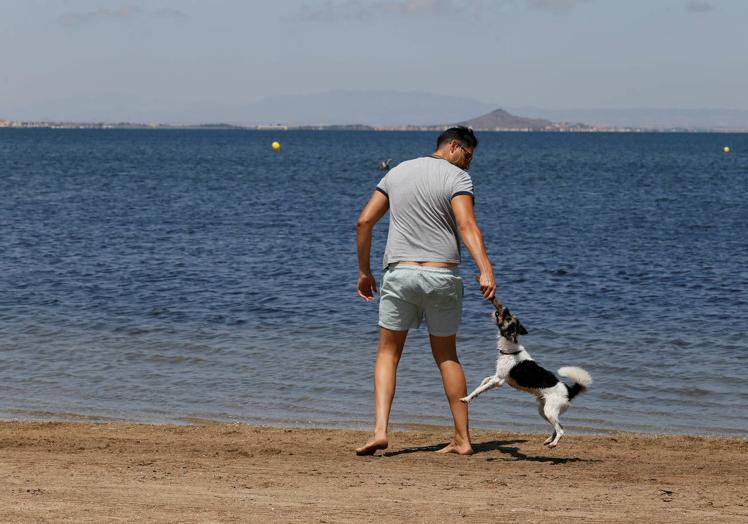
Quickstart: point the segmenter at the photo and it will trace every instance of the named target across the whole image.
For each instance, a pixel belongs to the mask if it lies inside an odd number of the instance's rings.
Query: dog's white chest
[[[497,361],[497,365],[496,374],[500,377],[506,379],[509,377],[509,373],[512,368],[516,362],[516,358],[512,355],[505,355],[500,353]]]

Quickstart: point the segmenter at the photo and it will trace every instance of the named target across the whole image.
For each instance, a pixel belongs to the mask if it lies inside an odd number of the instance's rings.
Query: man
[[[469,435],[467,406],[458,400],[467,394],[464,372],[456,353],[456,333],[461,318],[463,283],[457,268],[460,261],[460,238],[478,267],[481,293],[488,299],[494,297],[496,285],[492,267],[486,253],[482,235],[475,218],[472,181],[467,171],[478,143],[471,129],[456,126],[447,130],[438,137],[436,151],[430,156],[403,162],[391,170],[380,182],[356,223],[359,268],[358,295],[366,301],[372,301],[377,287],[370,268],[372,228],[390,210],[390,227],[384,257],[385,270],[380,296],[379,319],[379,341],[374,373],[375,429],[373,437],[355,452],[362,456],[388,447],[388,422],[395,389],[397,368],[409,329],[417,327],[425,316],[429,331],[432,354],[440,371],[455,426],[455,437],[440,453],[473,454]]]

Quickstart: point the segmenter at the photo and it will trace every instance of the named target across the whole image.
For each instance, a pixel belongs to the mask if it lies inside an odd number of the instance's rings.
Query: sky
[[[0,0],[0,118],[54,100],[95,96],[134,96],[227,106],[254,103],[273,96],[345,91],[388,91],[433,93],[467,98],[499,107],[588,108],[726,108],[748,110],[748,37],[744,37],[748,16],[748,0],[303,0],[263,1],[247,0]]]

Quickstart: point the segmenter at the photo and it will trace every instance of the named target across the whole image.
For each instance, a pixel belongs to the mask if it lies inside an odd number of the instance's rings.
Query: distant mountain
[[[457,123],[457,125],[463,125],[479,131],[559,131],[586,130],[591,129],[587,125],[579,123],[555,122],[545,119],[521,117],[511,114],[505,110],[501,109],[497,109],[487,114],[468,120]]]
[[[535,131],[544,130],[550,130],[554,129],[554,123],[548,120],[528,118],[513,115],[502,109],[497,109],[487,114],[465,121],[459,122],[458,125],[463,125],[479,131],[496,130],[531,130]]]
[[[545,118],[557,121],[581,121],[596,127],[627,128],[660,129],[678,129],[697,130],[701,129],[718,130],[748,130],[748,111],[719,108],[685,109],[645,108],[611,109],[586,109],[552,110],[533,107],[522,107],[513,109],[521,114],[536,118]]]

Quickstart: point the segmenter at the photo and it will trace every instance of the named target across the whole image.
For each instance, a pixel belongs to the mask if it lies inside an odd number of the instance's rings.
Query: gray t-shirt
[[[468,173],[443,159],[432,157],[422,157],[401,163],[389,171],[379,183],[376,189],[385,195],[389,200],[390,220],[388,236],[383,262],[385,266],[400,261],[421,261],[460,263],[460,240],[450,200],[458,195],[473,195],[473,183]]]

